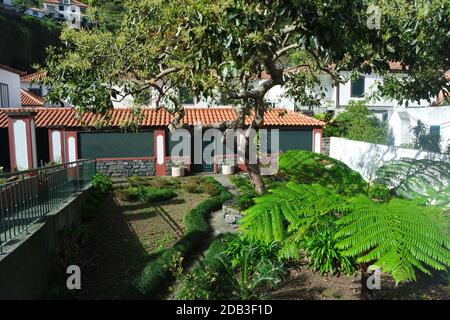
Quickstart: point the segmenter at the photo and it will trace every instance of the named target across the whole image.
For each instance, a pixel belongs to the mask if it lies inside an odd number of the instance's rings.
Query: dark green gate
[[[78,135],[78,145],[80,158],[133,158],[150,157],[154,155],[154,135],[152,131],[147,131],[143,132],[80,132]]]

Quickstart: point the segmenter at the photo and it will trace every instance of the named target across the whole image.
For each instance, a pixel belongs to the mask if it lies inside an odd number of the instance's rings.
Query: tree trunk
[[[370,276],[370,274],[367,269],[368,269],[368,265],[366,264],[361,264],[360,268],[361,274],[361,299],[364,300],[372,300],[373,296],[372,297],[373,291],[368,288],[367,283]]]
[[[260,169],[258,164],[255,165],[247,164],[249,176],[252,183],[254,187],[256,192],[261,195],[265,193],[266,193],[266,187],[261,174]]]

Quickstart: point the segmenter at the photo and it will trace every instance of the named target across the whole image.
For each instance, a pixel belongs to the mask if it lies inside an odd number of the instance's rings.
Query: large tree
[[[449,2],[445,0],[417,0],[412,4],[406,0],[389,1],[385,0],[267,0],[263,1],[243,0],[128,0],[124,6],[128,9],[121,28],[113,34],[99,23],[92,30],[66,30],[62,35],[64,46],[61,50],[52,50],[47,65],[49,76],[46,81],[53,89],[51,95],[53,100],[66,99],[82,111],[104,112],[112,107],[110,96],[120,99],[127,95],[146,98],[150,87],[158,94],[157,105],[169,108],[175,115],[171,128],[177,128],[184,113],[176,88],[187,87],[194,96],[229,102],[236,108],[237,119],[213,125],[221,129],[233,128],[246,130],[245,148],[248,156],[250,129],[260,129],[267,106],[264,95],[274,86],[281,85],[288,87],[288,92],[300,103],[309,105],[319,103],[321,96],[320,74],[328,74],[335,84],[347,81],[339,72],[350,69],[354,77],[358,72],[386,74],[386,81],[379,87],[382,94],[401,99],[430,99],[444,88],[449,89],[449,84],[445,81],[444,72],[449,66],[449,42],[448,23],[450,16]],[[258,164],[248,164],[250,177],[258,192],[263,193],[265,189]],[[400,79],[389,76],[389,61],[398,61],[410,76]],[[255,81],[263,72],[270,76],[268,80],[255,85]],[[245,115],[251,118],[250,126],[244,122]],[[124,88],[123,96],[116,88]]]

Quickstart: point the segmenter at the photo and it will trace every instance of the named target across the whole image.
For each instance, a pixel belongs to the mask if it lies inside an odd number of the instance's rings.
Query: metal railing
[[[0,254],[2,254],[4,246],[12,242],[19,235],[24,232],[28,233],[28,230],[31,225],[37,222],[54,209],[58,207],[71,196],[83,190],[91,181],[96,171],[96,160],[79,160],[79,161],[8,174],[0,175]]]

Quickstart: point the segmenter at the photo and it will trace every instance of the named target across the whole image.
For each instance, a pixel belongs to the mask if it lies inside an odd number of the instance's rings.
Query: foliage
[[[450,193],[450,164],[443,161],[436,161],[425,159],[419,160],[404,158],[403,159],[391,161],[379,168],[376,173],[377,178],[376,182],[387,186],[395,192],[399,196],[411,199],[419,197],[427,199],[429,204],[444,206],[449,205]]]
[[[191,176],[186,178],[182,185],[183,189],[190,193],[199,193],[203,192],[203,190],[201,184],[201,177],[197,176]]]
[[[102,23],[107,30],[112,31],[119,29],[121,25],[125,13],[124,2],[123,0],[89,0],[89,6],[92,11],[92,7],[95,7],[97,19],[101,19]],[[91,23],[95,24],[99,23],[99,21],[91,21]]]
[[[383,184],[377,183],[373,183],[375,184],[371,184],[368,191],[368,195],[371,199],[381,201],[386,201],[390,199],[391,197],[391,190]]]
[[[156,260],[149,263],[138,277],[134,281],[130,289],[130,294],[137,298],[156,298],[161,294],[165,287],[174,277],[170,270],[173,265],[174,257],[185,258],[194,255],[209,236],[210,227],[206,219],[208,214],[221,208],[222,204],[233,196],[217,182],[216,182],[221,191],[220,195],[209,198],[204,201],[195,208],[188,212],[185,218],[185,232],[182,238],[175,244],[173,248],[165,250]],[[213,177],[208,180],[212,182]]]
[[[250,240],[241,236],[237,236],[225,235],[224,237],[214,241],[208,250],[205,259],[198,264],[191,273],[187,275],[177,296],[180,299],[259,299],[263,297],[260,289],[267,287],[274,287],[280,284],[286,275],[283,263],[276,259],[276,254],[277,248],[276,244],[267,245],[261,242]]]
[[[105,194],[106,193],[97,191],[98,192],[93,192],[89,197],[86,202],[82,207],[82,218],[83,222],[89,223],[95,220],[98,214],[101,210],[102,204],[104,200],[105,196]]]
[[[325,127],[324,136],[332,137],[331,136],[348,138],[348,139],[380,144],[387,144],[388,140],[388,133],[386,125],[381,123],[381,121],[377,118],[368,110],[363,101],[351,101],[345,111],[340,113]]]
[[[134,176],[130,176],[132,177],[127,177],[127,182],[133,187],[138,187],[143,186],[156,188],[175,189],[179,187],[181,183],[178,179],[171,178],[165,177],[152,177]]]
[[[103,193],[108,193],[112,188],[112,183],[111,178],[102,173],[96,173],[92,179],[92,184],[94,188],[95,189]]]
[[[318,185],[300,185],[290,182],[286,186],[271,190],[269,194],[264,195],[255,199],[255,205],[247,210],[241,221],[243,229],[247,231],[249,235],[255,238],[266,242],[277,241],[282,241],[288,238],[293,239],[300,238],[323,219],[327,220],[331,217],[337,217],[348,212],[348,203],[346,199],[331,190]]]
[[[328,156],[307,151],[295,150],[291,150],[281,155],[279,162],[279,176],[287,180],[302,184],[309,184],[316,183],[342,194],[353,195],[363,193],[367,190],[368,186],[359,173],[352,170],[345,164]]]
[[[354,259],[347,257],[342,254],[342,250],[339,250],[336,246],[338,241],[335,239],[336,229],[337,229],[333,222],[329,224],[319,228],[303,239],[300,245],[304,251],[309,263],[309,265],[313,270],[318,271],[322,274],[330,273],[331,274],[337,273],[352,274],[356,271],[356,265]]]
[[[344,250],[343,254],[352,257],[357,257],[357,262],[373,264],[382,269],[382,271],[390,273],[397,283],[416,279],[415,268],[430,275],[427,267],[438,270],[446,270],[450,265],[450,250],[449,223],[448,216],[444,215],[442,210],[435,207],[425,207],[418,201],[413,201],[398,199],[394,199],[387,203],[377,204],[366,197],[361,196],[353,200],[352,204],[354,208],[351,213],[340,218],[337,223],[340,228],[335,237],[340,240],[337,247]]]
[[[220,194],[221,190],[217,187],[217,183],[213,182],[209,180],[203,179],[201,185],[202,190],[208,195],[211,196],[216,196]]]
[[[169,200],[174,198],[178,195],[175,192],[169,189],[162,189],[150,187],[144,187],[130,187],[123,190],[122,193],[128,199],[136,201],[140,201],[148,203],[152,203],[157,202]]]
[[[414,143],[414,148],[426,151],[432,152],[441,153],[441,139],[440,135],[432,134],[434,133],[429,132],[429,128],[421,121],[419,120],[416,127],[413,128],[413,134],[415,138]]]
[[[0,56],[0,63],[11,67],[30,72],[35,71],[30,67],[35,64],[43,64],[46,58],[46,48],[49,46],[60,46],[59,36],[61,31],[60,25],[51,20],[43,19],[39,19],[26,15],[19,16],[0,10],[0,52],[3,52]]]

